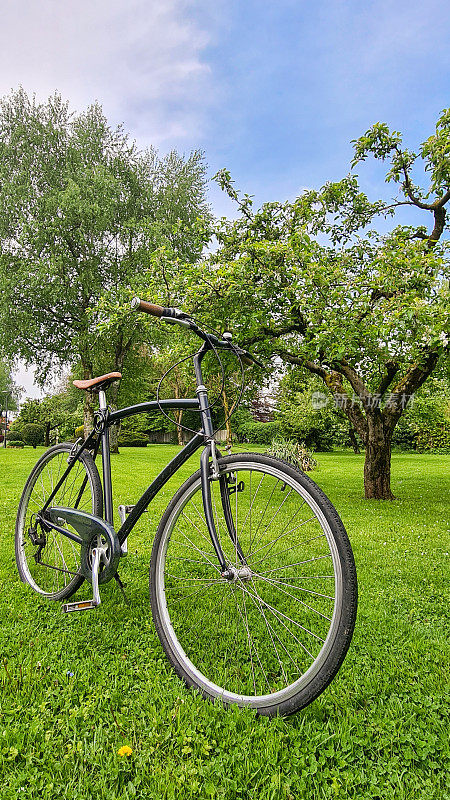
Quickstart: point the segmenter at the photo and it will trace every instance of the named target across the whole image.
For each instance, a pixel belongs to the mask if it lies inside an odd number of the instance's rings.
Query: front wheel
[[[241,706],[251,706],[264,715],[290,714],[312,702],[334,678],[349,647],[356,619],[357,587],[355,564],[347,535],[337,512],[321,490],[309,478],[286,463],[270,457],[249,453],[219,459],[219,465],[237,538],[229,535],[218,481],[211,481],[212,503],[216,527],[229,569],[223,578],[207,529],[202,506],[200,471],[191,476],[173,498],[161,520],[153,547],[150,571],[151,606],[156,628],[164,650],[179,676],[207,698]]]

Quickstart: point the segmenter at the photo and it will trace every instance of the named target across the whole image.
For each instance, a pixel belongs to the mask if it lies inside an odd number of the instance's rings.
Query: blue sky
[[[295,197],[304,187],[318,187],[325,181],[346,175],[352,155],[350,140],[362,134],[373,122],[381,120],[404,133],[406,143],[414,148],[432,133],[439,112],[450,105],[450,4],[441,0],[377,1],[325,0],[321,2],[209,0],[45,0],[7,0],[3,3],[0,36],[0,95],[20,84],[43,99],[57,88],[76,110],[97,99],[112,122],[121,122],[141,146],[154,144],[162,151],[204,149],[210,177],[221,167],[228,167],[239,189],[254,195],[257,202]],[[358,169],[362,184],[371,197],[389,196],[391,190],[383,185],[383,170],[370,162]],[[210,199],[216,214],[232,213],[230,202],[211,184]]]

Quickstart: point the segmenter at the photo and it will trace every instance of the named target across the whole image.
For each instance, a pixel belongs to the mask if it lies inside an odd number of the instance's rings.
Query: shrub
[[[281,436],[282,430],[281,422],[277,421],[264,423],[262,422],[248,422],[241,425],[239,435],[239,440],[249,442],[256,444],[270,444],[274,438]]]
[[[34,449],[38,444],[42,444],[44,440],[44,430],[42,426],[38,424],[34,423],[29,423],[24,425],[21,432],[22,438],[25,444],[31,445]]]
[[[118,443],[119,447],[125,447],[129,446],[136,447],[146,447],[148,443],[148,436],[143,434],[127,433],[124,432],[119,435]]]
[[[423,452],[450,453],[450,422],[444,421],[440,424],[431,424],[425,429],[419,430],[417,437],[417,451]]]
[[[313,470],[317,465],[317,461],[313,456],[312,452],[308,450],[305,444],[281,438],[272,440],[271,445],[266,454],[278,458],[282,459],[304,472]]]
[[[16,440],[12,439],[14,440],[9,440],[7,444],[7,448],[23,448],[24,446],[24,442],[20,440]]]

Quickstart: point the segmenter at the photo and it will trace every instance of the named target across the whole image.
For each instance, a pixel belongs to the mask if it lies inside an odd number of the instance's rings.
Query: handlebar
[[[141,311],[159,318],[163,316],[168,316],[164,312],[171,311],[175,309],[167,309],[161,306],[144,301],[137,297],[134,297],[131,302],[131,309],[135,311]]]
[[[208,334],[201,330],[195,322],[184,312],[179,309],[172,307],[164,307],[144,301],[137,297],[131,300],[131,309],[149,314],[169,323],[175,324],[179,324],[190,329],[200,337],[204,341],[216,348],[227,349],[237,354],[246,365],[256,364],[262,367],[263,365],[246,350],[230,342],[229,338],[219,338],[212,334]]]

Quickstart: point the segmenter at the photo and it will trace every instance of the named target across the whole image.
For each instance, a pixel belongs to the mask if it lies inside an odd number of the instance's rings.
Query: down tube
[[[170,461],[149,486],[134,507],[118,532],[119,542],[123,543],[134,526],[151,501],[163,486],[190,457],[197,449],[205,444],[205,439],[204,434],[199,432],[195,435],[179,453]]]

